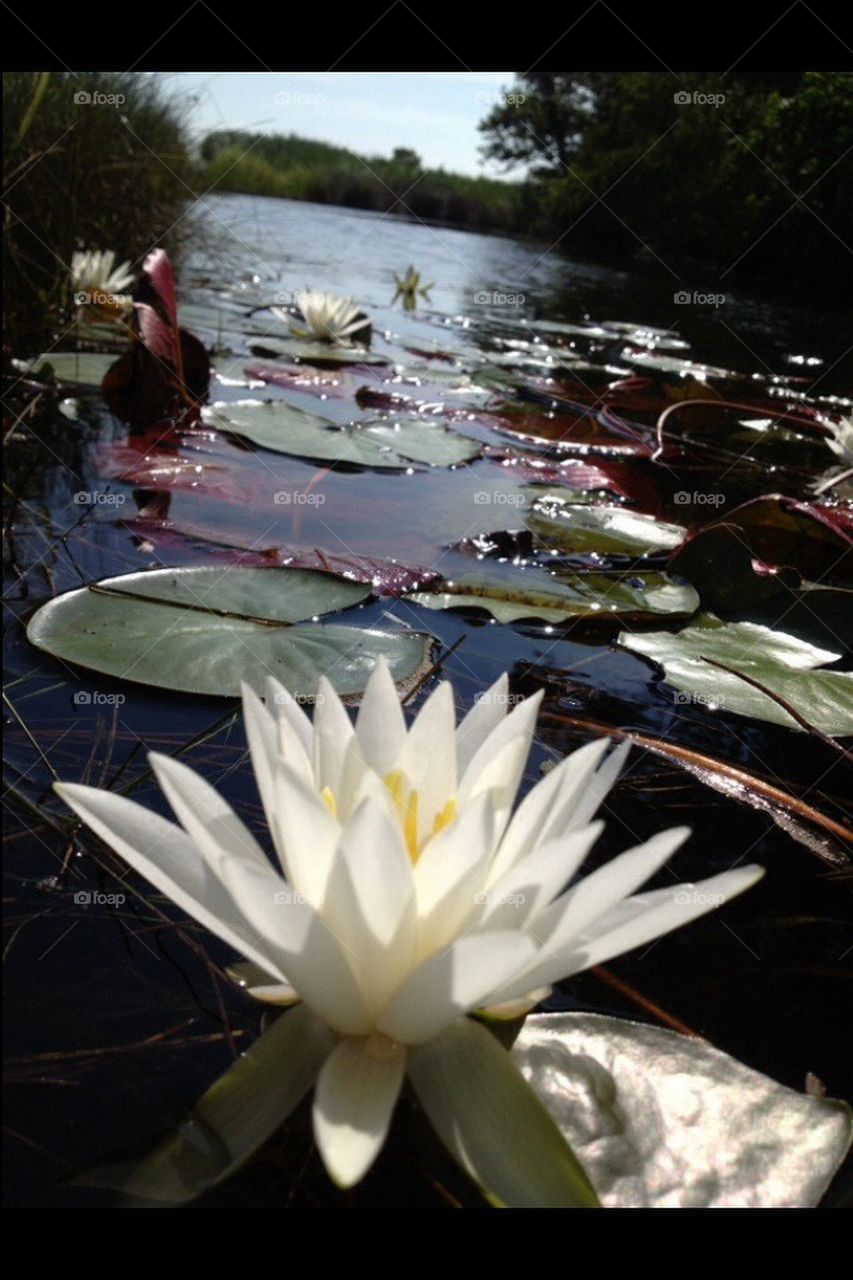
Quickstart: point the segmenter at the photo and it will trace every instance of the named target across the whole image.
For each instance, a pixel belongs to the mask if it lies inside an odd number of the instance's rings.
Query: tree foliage
[[[736,263],[741,275],[786,272],[802,278],[851,272],[849,217],[853,194],[853,78],[843,73],[684,74],[598,73],[524,74],[482,123],[485,155],[511,168],[525,165],[538,212],[533,229],[549,237],[561,236],[564,248],[603,253],[642,251],[668,261],[694,261],[723,272]]]

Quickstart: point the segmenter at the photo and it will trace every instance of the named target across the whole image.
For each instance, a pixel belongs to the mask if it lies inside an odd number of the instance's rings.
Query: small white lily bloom
[[[844,416],[837,422],[828,422],[824,424],[831,429],[832,435],[827,440],[828,445],[846,465],[853,465],[853,416]]]
[[[370,320],[353,304],[352,299],[314,290],[304,290],[296,293],[296,303],[311,333],[318,339],[332,343],[347,343],[352,336],[370,326]],[[273,307],[271,312],[288,323],[292,317],[282,308]]]
[[[130,306],[132,298],[123,292],[133,283],[134,276],[130,268],[130,261],[125,261],[116,268],[114,250],[101,251],[77,251],[72,255],[71,280],[75,301],[78,306],[91,306],[107,311],[120,311]]]
[[[128,863],[203,925],[265,971],[256,994],[277,1003],[303,1001],[301,1012],[284,1014],[260,1039],[259,1046],[294,1019],[306,1043],[303,1055],[289,1040],[287,1054],[275,1062],[274,1088],[287,1095],[261,1137],[266,1137],[315,1081],[315,1135],[329,1174],[343,1187],[359,1181],[383,1145],[405,1076],[439,1134],[496,1195],[525,1202],[519,1179],[537,1176],[537,1119],[525,1113],[524,1092],[538,1105],[504,1049],[469,1013],[480,1010],[507,1017],[531,1008],[554,982],[642,945],[714,908],[760,879],[762,868],[745,866],[700,882],[637,893],[690,834],[685,826],[667,830],[623,853],[567,889],[604,825],[594,815],[619,774],[629,743],[605,756],[609,739],[590,742],[562,761],[513,810],[533,735],[541,692],[512,708],[504,675],[456,726],[452,686],[440,683],[408,729],[388,666],[380,661],[369,682],[354,724],[327,680],[321,681],[312,721],[277,681],[268,681],[266,704],[245,687],[244,712],[252,763],[280,869],[275,868],[244,824],[211,786],[178,760],[153,753],[151,765],[182,826],[176,826],[124,797],[87,786],[57,784],[59,795]]]

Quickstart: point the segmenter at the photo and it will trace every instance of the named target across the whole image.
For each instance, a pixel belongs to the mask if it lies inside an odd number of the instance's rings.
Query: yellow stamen
[[[385,784],[391,794],[393,800],[402,820],[403,775],[398,769],[385,776],[384,780]]]
[[[411,861],[415,863],[419,856],[418,833],[418,793],[413,789],[409,794],[408,799],[404,824],[404,831],[407,847]]]
[[[398,769],[385,776],[384,781],[393,800],[402,826],[407,849],[412,863],[416,863],[422,851],[418,828],[418,808],[419,798],[416,790],[407,790],[404,777]],[[455,799],[450,799],[440,813],[435,816],[429,839],[455,820],[457,812],[457,804]]]
[[[337,818],[337,806],[336,799],[330,787],[326,785],[321,792],[321,796],[332,816]]]
[[[446,804],[441,812],[437,814],[433,822],[432,835],[435,835],[454,821],[457,815],[457,803],[455,799],[450,799]]]

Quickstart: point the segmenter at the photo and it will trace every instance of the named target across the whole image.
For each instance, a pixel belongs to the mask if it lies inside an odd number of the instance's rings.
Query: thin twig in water
[[[786,700],[753,677],[739,670],[703,655],[700,655],[705,662],[727,673],[735,676],[755,688],[778,705],[805,730],[822,741],[826,745],[841,755],[847,763],[853,763],[853,755],[827,734],[809,721]]]
[[[270,627],[288,628],[294,625],[289,622],[236,612],[232,610],[218,609],[212,606],[178,600],[171,600],[134,591],[126,591],[99,583],[88,583],[88,589],[94,593],[141,601],[183,610],[196,611],[225,618],[232,618]]]
[[[601,981],[624,996],[639,1008],[654,1017],[663,1025],[673,1030],[696,1039],[706,1039],[691,1027],[663,1009],[630,984],[602,966],[596,966],[590,972]]]
[[[455,651],[459,648],[466,638],[464,635],[458,638],[439,658],[402,700],[401,705],[405,706],[412,700]]]

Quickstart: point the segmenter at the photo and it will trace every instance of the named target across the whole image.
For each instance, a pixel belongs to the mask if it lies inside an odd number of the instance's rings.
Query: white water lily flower
[[[122,310],[131,305],[131,297],[123,292],[133,282],[134,276],[130,268],[130,261],[125,261],[116,268],[114,250],[101,251],[78,251],[73,254],[71,268],[71,280],[75,303],[79,306],[91,306],[108,311]]]
[[[368,685],[354,724],[327,680],[320,684],[313,720],[279,683],[268,681],[266,704],[244,687],[244,712],[253,768],[280,867],[276,869],[239,818],[208,783],[174,758],[152,753],[152,767],[181,824],[180,828],[122,796],[87,786],[58,784],[57,791],[88,825],[152,884],[264,972],[257,994],[280,1004],[300,998],[304,1008],[284,1015],[256,1042],[274,1062],[267,1124],[258,1115],[261,1068],[250,1079],[249,1148],[268,1137],[316,1080],[313,1110],[316,1139],[330,1175],[342,1187],[358,1182],[383,1145],[405,1076],[440,1136],[468,1169],[504,1202],[525,1203],[524,1179],[542,1179],[543,1154],[535,1149],[555,1128],[495,1038],[467,1014],[480,1010],[507,1017],[532,1007],[552,983],[651,941],[717,906],[755,883],[763,869],[748,865],[702,881],[636,893],[688,837],[688,827],[665,830],[608,862],[567,889],[604,825],[594,817],[625,761],[627,742],[604,758],[609,739],[587,743],[551,770],[514,811],[542,693],[509,709],[508,680],[503,675],[456,726],[452,686],[440,683],[408,730],[389,668],[380,661]],[[536,1190],[533,1203],[567,1204],[565,1185]],[[224,1096],[221,1092],[203,1115],[208,1126]]]
[[[853,416],[844,416],[838,422],[826,421],[825,425],[831,429],[832,435],[827,440],[829,446],[847,466],[853,465]]]
[[[370,326],[370,321],[352,301],[351,297],[342,297],[316,290],[304,290],[296,293],[296,302],[305,321],[312,334],[319,339],[333,343],[346,343],[352,336]],[[273,314],[287,323],[291,317],[284,309],[272,307]]]

